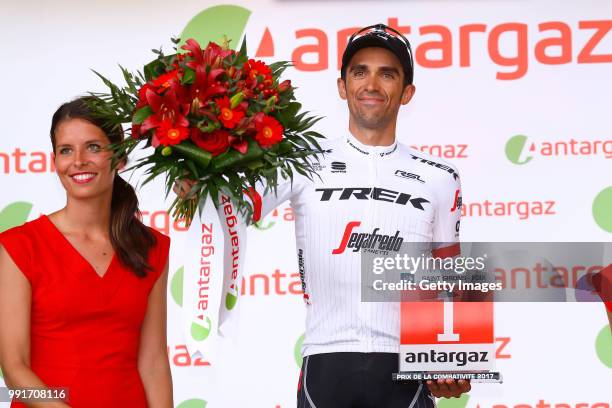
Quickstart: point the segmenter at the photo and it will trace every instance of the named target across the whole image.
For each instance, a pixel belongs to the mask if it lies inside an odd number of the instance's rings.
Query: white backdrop
[[[400,112],[398,140],[425,150],[433,146],[458,167],[462,176],[464,212],[461,235],[463,241],[611,241],[612,235],[612,129],[610,123],[610,96],[612,92],[612,4],[609,0],[567,1],[439,0],[435,1],[233,1],[248,18],[245,29],[251,56],[260,51],[266,61],[296,59],[296,66],[285,73],[299,89],[297,95],[308,109],[325,117],[317,129],[332,139],[346,133],[349,113],[336,92],[340,30],[383,22],[410,28],[409,38],[416,49],[415,99]],[[174,3],[156,0],[85,2],[74,0],[3,2],[0,13],[2,98],[0,102],[3,135],[0,141],[0,230],[61,208],[65,195],[50,166],[48,131],[51,115],[58,105],[84,92],[103,89],[90,67],[119,81],[117,63],[134,70],[153,58],[150,48],[170,48],[170,36],[178,36],[197,13],[221,3],[191,0]],[[169,290],[169,348],[175,387],[175,403],[182,408],[211,407],[294,407],[299,368],[295,352],[304,329],[304,312],[298,280],[291,210],[284,204],[257,228],[250,228],[241,319],[242,335],[223,351],[223,359],[214,365],[188,359],[180,327],[180,290]],[[495,307],[498,367],[506,379],[502,385],[477,385],[462,400],[440,401],[441,407],[560,406],[609,408],[612,397],[612,342],[602,304],[500,304]],[[185,232],[168,220],[161,181],[139,190],[145,222],[172,236],[171,275],[173,285],[178,289]],[[221,21],[228,30],[244,31],[231,16],[240,14],[237,8],[222,13],[209,11],[191,29]],[[569,146],[573,139],[576,151],[549,153],[548,145]],[[267,28],[274,48],[259,46]],[[465,35],[471,24],[482,24],[481,31]],[[547,214],[538,214],[538,203],[550,208]],[[510,202],[523,202],[520,213]]]

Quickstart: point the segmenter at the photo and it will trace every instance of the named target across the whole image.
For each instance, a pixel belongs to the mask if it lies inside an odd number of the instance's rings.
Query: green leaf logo
[[[303,359],[302,360],[301,350],[305,335],[303,333],[298,339],[294,347],[294,356],[296,363],[301,370],[302,365]]]
[[[598,226],[607,232],[612,233],[612,186],[606,188],[599,193],[594,200],[593,204],[592,209],[593,216]]]
[[[227,310],[232,310],[235,306],[237,302],[239,296],[238,285],[233,283],[230,287],[229,291],[226,295],[225,303]]]
[[[213,41],[218,43],[222,42],[225,35],[230,41],[230,47],[235,50],[238,46],[251,13],[251,11],[243,7],[234,5],[220,5],[205,9],[190,20],[184,29],[180,36],[179,50],[188,38],[193,38],[199,42],[202,47],[206,46],[208,42]]]
[[[21,225],[26,222],[31,211],[33,205],[28,202],[14,202],[5,207],[0,213],[0,233],[11,228]]]
[[[199,399],[191,399],[184,401],[177,406],[176,408],[205,408],[207,404],[205,400]]]
[[[525,146],[527,142],[527,136],[521,135],[516,135],[508,140],[505,146],[505,152],[506,156],[510,162],[520,165],[525,164],[532,160],[532,156],[528,156],[521,160],[520,158]]]
[[[607,367],[612,369],[612,332],[610,326],[606,325],[599,333],[597,337],[595,346],[597,355],[601,362]]]
[[[275,222],[273,221],[268,222],[267,225],[264,226],[263,221],[258,221],[253,224],[255,228],[256,228],[260,230],[265,230],[269,229],[275,225]]]
[[[442,398],[437,401],[437,408],[466,408],[469,398],[469,394],[463,394],[459,399],[454,398],[450,399]]]
[[[203,341],[209,336],[212,326],[212,322],[210,318],[206,317],[203,325],[200,323],[192,322],[191,329],[191,335],[194,340],[199,341]]]
[[[182,265],[175,273],[171,279],[170,286],[170,292],[173,299],[178,306],[182,307],[183,303],[183,284],[184,268]]]

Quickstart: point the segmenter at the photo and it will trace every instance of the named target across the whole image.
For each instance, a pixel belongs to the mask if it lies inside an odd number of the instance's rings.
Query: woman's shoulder
[[[46,216],[42,214],[39,218],[29,221],[17,226],[8,229],[0,233],[0,243],[18,240],[21,244],[25,242],[30,241],[36,237],[41,231],[44,227],[44,224]]]
[[[156,229],[148,226],[144,227],[155,237],[156,245],[154,246],[169,246],[171,239],[168,235],[164,234]]]
[[[167,262],[168,262],[170,246],[170,237],[164,234],[153,228],[146,226],[147,230],[154,236],[155,242],[149,253],[149,260],[150,264],[157,273],[154,275],[158,276],[162,273]]]
[[[171,240],[169,236],[162,233],[154,228],[147,226],[145,226],[147,230],[151,233],[155,240],[153,245],[151,249],[151,255],[155,258],[162,258],[164,265],[167,258],[170,248],[170,244]]]
[[[39,254],[39,250],[43,245],[46,236],[44,223],[48,221],[44,215],[36,219],[8,229],[0,234],[0,245],[16,265],[28,279],[32,283],[34,276],[32,267],[32,263],[35,258],[35,254]]]

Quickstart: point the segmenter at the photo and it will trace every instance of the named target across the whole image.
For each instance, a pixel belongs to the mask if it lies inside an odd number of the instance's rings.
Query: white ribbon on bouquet
[[[183,328],[187,347],[191,355],[199,353],[209,361],[214,360],[219,341],[224,338],[232,337],[238,326],[238,301],[246,252],[247,224],[227,195],[221,195],[219,208],[215,208],[213,201],[208,197],[196,213],[187,234],[187,244],[183,280]]]

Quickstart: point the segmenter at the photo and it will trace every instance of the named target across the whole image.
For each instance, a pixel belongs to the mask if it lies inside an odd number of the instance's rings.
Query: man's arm
[[[300,175],[295,175],[293,181],[279,178],[279,182],[275,192],[270,189],[267,192],[264,184],[258,184],[253,190],[246,192],[245,190],[245,194],[254,204],[256,200],[261,204],[256,206],[261,210],[253,216],[253,222],[263,218],[285,201],[289,199],[293,199],[303,188],[307,184],[307,179]],[[188,195],[196,181],[190,180],[182,180],[174,183],[173,190],[179,197],[184,198]]]
[[[461,187],[459,177],[452,176],[436,190],[436,215],[434,221],[434,227],[432,257],[437,257],[444,258],[460,256],[461,252],[460,243],[460,223],[462,199]],[[427,386],[434,397],[441,398],[461,397],[462,394],[470,391],[471,387],[470,381],[466,380],[442,379],[435,381],[431,380],[427,381]],[[455,174],[458,174],[455,169]]]

